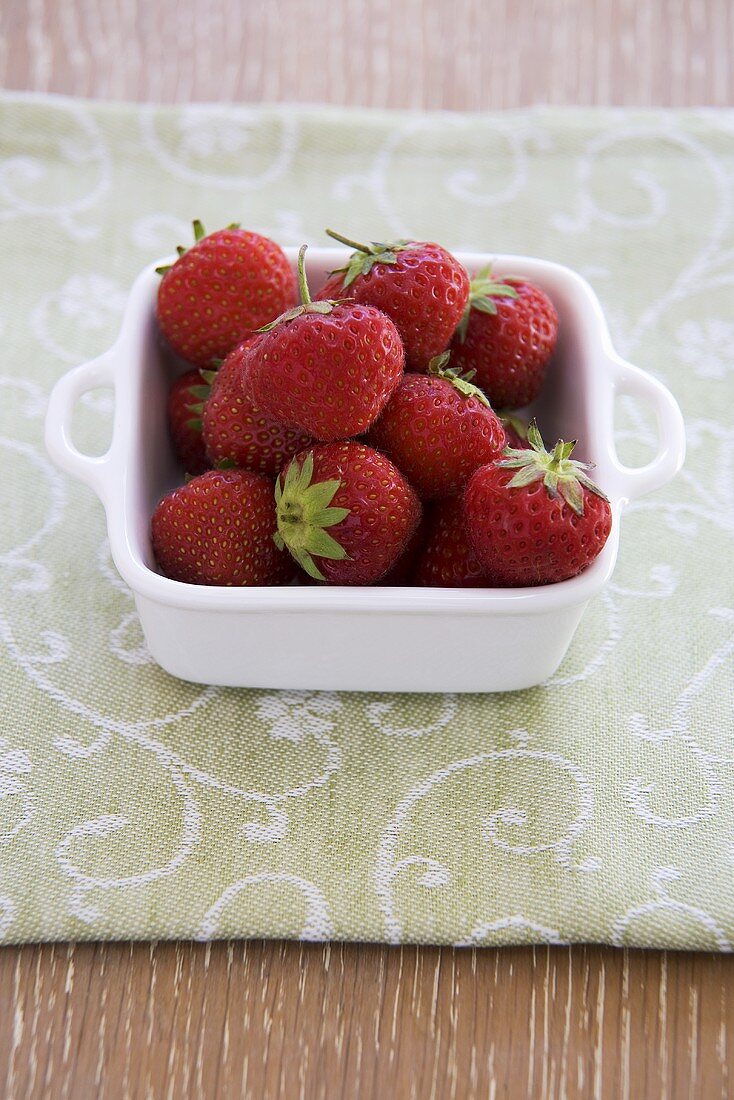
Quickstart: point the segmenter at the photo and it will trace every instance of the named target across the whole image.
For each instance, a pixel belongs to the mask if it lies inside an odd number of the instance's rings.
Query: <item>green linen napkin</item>
[[[526,111],[489,115],[378,113],[335,110],[193,106],[167,110],[8,95],[0,99],[0,337],[2,341],[0,595],[0,934],[9,942],[71,938],[269,936],[473,943],[588,941],[728,950],[734,939],[734,856],[732,666],[734,658],[734,319],[734,112]],[[116,334],[127,289],[141,266],[188,240],[193,216],[212,228],[236,219],[285,243],[325,243],[324,225],[371,238],[393,235],[437,238],[450,247],[531,254],[558,260],[583,272],[601,295],[620,352],[666,381],[684,406],[690,443],[686,468],[671,486],[625,513],[619,566],[608,589],[588,610],[564,665],[548,684],[519,694],[455,697],[221,690],[176,682],[149,661],[129,593],[109,562],[102,508],[89,491],[56,472],[43,451],[44,399],[60,373],[107,348]],[[627,461],[642,462],[656,443],[647,413],[627,400],[619,407],[620,446]],[[100,391],[80,402],[76,436],[85,447],[102,450],[110,427],[111,397]]]

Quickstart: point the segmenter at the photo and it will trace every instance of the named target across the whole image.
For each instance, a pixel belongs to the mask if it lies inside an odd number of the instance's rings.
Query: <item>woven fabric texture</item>
[[[51,939],[253,936],[476,943],[587,941],[726,950],[734,940],[733,690],[734,632],[734,113],[534,110],[481,116],[198,106],[165,110],[8,95],[0,98],[0,333],[2,341],[0,568],[0,933],[8,943]],[[45,397],[60,373],[106,349],[116,335],[127,289],[141,266],[188,240],[193,216],[213,228],[236,219],[287,244],[323,244],[325,224],[373,239],[389,235],[430,237],[457,249],[523,253],[559,260],[586,275],[602,298],[619,352],[667,382],[685,409],[689,450],[686,467],[670,487],[637,503],[624,515],[620,559],[611,585],[588,610],[563,666],[549,683],[528,692],[490,696],[403,696],[223,690],[178,683],[150,662],[130,597],[109,560],[102,508],[89,491],[57,472],[43,451]],[[620,451],[629,462],[643,462],[657,440],[648,413],[627,399],[618,408]],[[88,450],[103,450],[111,425],[111,395],[95,391],[79,404],[75,436]]]

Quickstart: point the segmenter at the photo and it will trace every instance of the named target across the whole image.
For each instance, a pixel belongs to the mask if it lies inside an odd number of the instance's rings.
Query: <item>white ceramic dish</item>
[[[548,440],[579,437],[578,457],[596,462],[595,478],[613,502],[613,529],[604,551],[588,570],[573,580],[542,588],[481,590],[323,587],[221,588],[189,585],[169,580],[156,572],[149,539],[149,519],[159,497],[182,479],[166,435],[166,395],[171,378],[160,354],[153,313],[158,281],[154,263],[142,271],[132,288],[119,337],[109,352],[61,377],[51,394],[46,423],[46,447],[59,466],[94,489],[105,507],[112,555],[120,574],[132,590],[151,655],[170,674],[188,680],[229,686],[380,691],[499,691],[526,688],[547,679],[560,664],[587,603],[609,580],[616,558],[624,503],[664,485],[681,468],[685,447],[684,425],[678,406],[664,386],[614,353],[600,304],[588,284],[570,269],[550,262],[521,257],[458,254],[470,272],[492,260],[497,273],[528,276],[550,295],[560,316],[559,344],[544,391],[535,409]],[[655,409],[660,448],[651,463],[636,470],[623,466],[616,455],[613,432],[615,394],[630,394]],[[89,457],[76,450],[69,431],[74,404],[88,389],[113,386],[115,407],[111,446],[103,457]],[[313,288],[345,257],[343,250],[313,248],[308,252],[308,273]]]

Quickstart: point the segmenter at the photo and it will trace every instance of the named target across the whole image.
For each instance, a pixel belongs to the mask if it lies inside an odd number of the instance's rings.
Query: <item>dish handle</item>
[[[656,456],[648,463],[637,468],[627,466],[620,461],[612,441],[611,447],[611,462],[616,471],[619,496],[623,504],[662,487],[672,479],[683,465],[686,449],[685,425],[681,411],[674,397],[664,385],[645,371],[615,356],[611,360],[613,397],[624,395],[634,397],[654,410],[657,425],[658,445]]]
[[[106,503],[106,487],[109,481],[112,446],[102,456],[89,456],[79,451],[72,440],[71,431],[72,416],[75,404],[87,391],[102,387],[110,387],[114,384],[113,353],[111,349],[96,359],[78,366],[64,374],[55,384],[50,394],[45,423],[45,442],[48,453],[58,466],[66,472],[86,484]]]

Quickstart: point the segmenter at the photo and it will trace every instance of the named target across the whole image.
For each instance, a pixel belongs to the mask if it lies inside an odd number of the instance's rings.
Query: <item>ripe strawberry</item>
[[[330,237],[356,249],[343,269],[341,287],[331,279],[323,289],[337,297],[351,296],[356,302],[380,309],[394,321],[405,347],[407,370],[425,370],[430,359],[444,351],[460,321],[469,296],[469,277],[460,263],[447,251],[436,243],[400,240],[392,243],[373,242],[368,245],[352,241],[328,229]]]
[[[300,566],[312,577],[330,584],[365,585],[377,582],[391,569],[405,549],[420,520],[421,505],[413,490],[397,468],[385,457],[362,443],[347,441],[318,446],[295,456],[276,483],[277,534],[275,540],[278,547],[287,547]]]
[[[403,373],[404,353],[398,332],[392,321],[376,309],[351,302],[341,304],[326,300],[314,302],[310,298],[304,270],[305,245],[300,251],[298,265],[302,304],[287,312],[265,327],[262,336],[248,354],[248,379],[254,401],[280,423],[302,429],[321,441],[333,441],[360,434],[368,428],[383,409]]]
[[[337,271],[332,273],[324,284],[317,293],[313,295],[313,300],[343,300],[352,297],[348,291],[344,289],[344,275],[343,271]]]
[[[191,370],[176,379],[169,391],[167,408],[169,429],[175,452],[185,472],[192,475],[200,474],[210,467],[205,450],[202,435],[202,403],[210,389],[198,370]]]
[[[276,524],[272,481],[262,475],[240,470],[210,470],[164,496],[154,511],[151,529],[154,555],[161,570],[169,578],[187,583],[226,586],[287,584],[298,572],[291,558],[276,547],[274,540]]]
[[[467,528],[471,542],[480,561],[500,585],[515,586],[544,585],[571,578],[586,568],[602,550],[611,529],[611,510],[607,498],[586,474],[588,465],[569,459],[575,443],[558,442],[552,453],[546,451],[537,428],[533,425],[529,432],[530,449],[507,450],[501,461],[479,468],[469,481],[464,499]]]
[[[494,406],[516,408],[529,404],[539,394],[557,338],[558,318],[553,304],[543,291],[529,282],[515,278],[499,283],[493,280],[487,267],[473,280],[468,305],[451,343],[454,364],[462,372],[470,369],[476,371],[476,384],[482,388]]]
[[[427,538],[429,529],[429,510],[424,508],[419,523],[398,559],[390,569],[377,583],[381,586],[407,586],[413,583],[411,579],[413,571]]]
[[[368,442],[389,456],[406,476],[422,498],[427,499],[448,496],[458,493],[476,468],[499,457],[505,445],[505,432],[501,422],[490,406],[484,394],[466,378],[459,377],[454,370],[446,368],[449,355],[445,353],[430,362],[428,374],[406,374],[388,404],[368,435]]]
[[[487,572],[480,563],[470,543],[466,530],[463,501],[460,496],[437,502],[432,508],[427,537],[412,574],[412,584],[419,586],[450,587],[492,587],[492,582]]]
[[[266,474],[274,478],[287,460],[296,453],[315,442],[308,434],[298,430],[284,427],[256,405],[251,396],[247,382],[246,362],[249,349],[261,338],[257,335],[247,339],[229,354],[216,373],[203,412],[203,438],[210,463],[215,466],[232,465]]]
[[[195,244],[188,250],[179,247],[179,258],[171,265],[156,269],[163,275],[158,292],[156,314],[161,331],[175,352],[195,365],[206,367],[213,358],[224,358],[249,332],[269,322],[296,301],[296,281],[285,253],[275,242],[256,233],[244,230],[235,224],[206,236],[200,222],[194,221]]]

